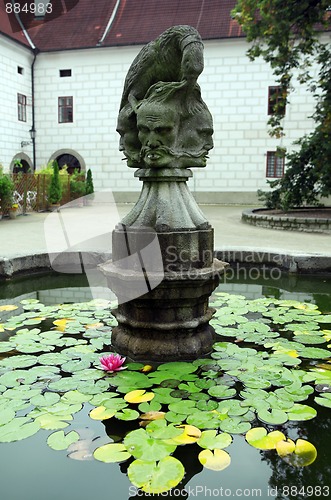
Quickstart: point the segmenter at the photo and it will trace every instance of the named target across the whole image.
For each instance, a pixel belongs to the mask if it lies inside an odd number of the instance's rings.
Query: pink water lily
[[[102,369],[108,372],[112,373],[118,371],[123,370],[127,368],[126,366],[122,366],[127,358],[121,356],[118,354],[110,354],[104,356],[100,358],[101,366],[102,364]]]

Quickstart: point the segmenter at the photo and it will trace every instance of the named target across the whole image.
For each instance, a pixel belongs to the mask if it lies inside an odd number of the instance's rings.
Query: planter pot
[[[60,207],[62,205],[58,204],[50,204],[49,209],[52,212],[57,211]]]
[[[8,215],[9,213],[9,218],[12,219],[16,219],[17,214],[17,210],[9,210]]]

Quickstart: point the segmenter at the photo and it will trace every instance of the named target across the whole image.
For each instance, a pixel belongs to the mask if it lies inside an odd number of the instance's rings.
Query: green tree
[[[270,64],[280,88],[279,98],[269,121],[271,135],[277,137],[284,135],[282,121],[286,104],[290,102],[290,93],[293,88],[294,74],[297,78],[298,83],[307,85],[317,101],[313,117],[315,124],[314,130],[296,142],[297,150],[286,155],[286,171],[284,177],[268,183],[273,189],[269,192],[259,192],[261,198],[267,206],[285,209],[306,204],[319,204],[321,196],[329,196],[331,192],[331,57],[330,42],[323,36],[323,32],[331,29],[331,0],[247,0],[238,0],[233,15],[241,25],[251,45],[247,53],[251,61],[260,56]],[[314,72],[315,67],[319,68],[317,76]]]
[[[53,163],[53,172],[49,188],[49,195],[48,199],[51,204],[58,204],[60,201],[62,197],[62,189],[59,176],[59,168],[58,164],[56,160],[54,160]]]
[[[6,174],[3,172],[3,168],[0,164],[0,211],[8,206],[12,203],[12,197],[14,189],[14,185],[11,178],[9,174]]]
[[[91,169],[88,169],[85,182],[85,194],[88,195],[94,193],[94,187],[93,182],[92,173]]]

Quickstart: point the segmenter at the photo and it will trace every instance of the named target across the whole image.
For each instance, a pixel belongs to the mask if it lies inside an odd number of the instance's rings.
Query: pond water
[[[279,430],[294,441],[300,438],[313,444],[317,451],[317,458],[308,466],[294,467],[286,462],[272,449],[264,451],[248,444],[245,438],[246,431],[241,434],[231,433],[233,441],[226,450],[231,458],[231,464],[222,471],[214,471],[203,467],[197,457],[201,449],[196,443],[177,447],[174,455],[184,465],[186,473],[183,479],[173,491],[166,491],[158,496],[140,491],[129,481],[126,472],[130,461],[119,463],[105,463],[95,460],[91,454],[94,448],[110,442],[108,435],[124,433],[134,428],[132,421],[123,421],[119,430],[89,417],[89,411],[96,406],[86,402],[81,410],[76,413],[69,427],[65,428],[66,433],[73,429],[81,435],[82,448],[76,454],[66,450],[56,451],[47,445],[47,438],[54,430],[42,430],[22,441],[0,443],[0,496],[5,500],[87,500],[100,497],[104,500],[124,500],[136,498],[240,498],[285,499],[330,498],[331,459],[331,409],[318,405],[314,400],[316,392],[300,403],[316,408],[318,417],[307,420],[290,420],[282,424],[263,423],[263,427],[269,432]],[[243,306],[243,297],[252,300],[267,298],[316,304],[325,317],[331,313],[331,276],[301,276],[284,274],[274,281],[266,276],[245,274],[222,284],[216,292],[239,296],[238,300]],[[0,284],[0,323],[5,324],[13,315],[22,313],[21,299],[28,305],[31,299],[40,301],[44,305],[85,302],[92,299],[86,280],[81,276],[48,275],[31,277]],[[220,342],[232,342],[240,347],[252,346],[248,338],[245,342],[231,337],[231,322],[223,325],[229,336],[220,337]],[[310,370],[320,363],[326,366],[331,358],[305,360],[305,368]],[[17,310],[11,311],[2,306],[21,305]],[[231,304],[226,296],[216,295],[216,308],[219,300],[225,298]],[[4,342],[9,341],[5,331],[1,337]],[[330,324],[326,323],[321,327],[330,331]],[[17,411],[19,415],[25,415],[25,409]],[[253,427],[261,426],[261,422],[255,422]],[[1,359],[6,357],[6,353],[1,355]]]

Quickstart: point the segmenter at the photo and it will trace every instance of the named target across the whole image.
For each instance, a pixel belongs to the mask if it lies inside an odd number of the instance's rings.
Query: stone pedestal
[[[213,258],[213,230],[196,203],[186,184],[187,179],[192,175],[188,169],[139,169],[136,174],[144,183],[140,198],[129,214],[120,223],[113,232],[113,260],[103,265],[102,270],[107,278],[109,286],[118,298],[118,308],[112,312],[118,321],[118,326],[113,329],[112,343],[117,352],[136,360],[151,361],[160,361],[196,358],[209,352],[214,341],[214,330],[208,323],[215,311],[208,306],[209,297],[219,282],[219,276],[224,270],[225,264]]]

